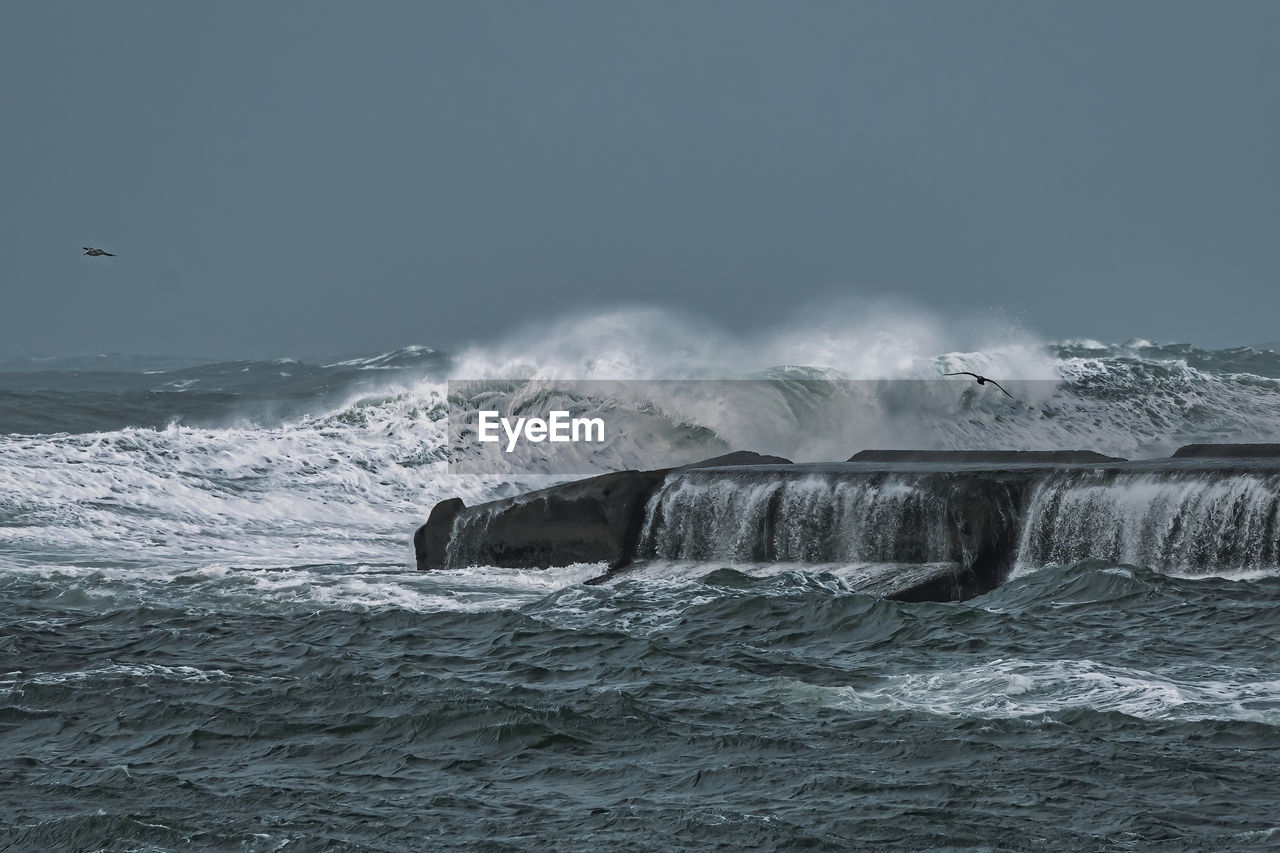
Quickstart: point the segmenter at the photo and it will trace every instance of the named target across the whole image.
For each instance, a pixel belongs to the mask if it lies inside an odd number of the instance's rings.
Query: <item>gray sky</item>
[[[1225,345],[1280,339],[1280,3],[1272,2],[635,2],[178,2],[10,2],[0,32],[0,284],[0,352],[17,355],[114,351],[233,356],[375,352],[415,343],[448,348],[566,312],[635,301],[690,312],[731,330],[766,327],[793,305],[850,293],[900,295],[939,310],[1000,308],[1047,337],[1147,338]],[[80,245],[117,251],[118,258],[83,258]]]

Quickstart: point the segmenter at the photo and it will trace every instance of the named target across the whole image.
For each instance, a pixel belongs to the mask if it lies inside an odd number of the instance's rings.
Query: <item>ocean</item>
[[[513,343],[446,353],[422,347],[337,359],[215,361],[119,355],[0,360],[0,850],[852,850],[1266,850],[1280,845],[1280,529],[1280,480],[1247,475],[1060,486],[1037,500],[1014,574],[997,589],[962,602],[899,602],[859,592],[857,566],[834,561],[739,562],[729,542],[688,559],[655,558],[605,584],[586,584],[604,568],[414,570],[412,536],[437,501],[458,495],[470,505],[569,478],[552,470],[459,474],[449,471],[448,379],[506,378],[511,396],[545,396],[559,378],[768,378],[786,380],[793,396],[675,410],[665,400],[629,401],[638,428],[574,460],[575,475],[626,467],[658,446],[684,462],[738,448],[834,462],[866,447],[1084,449],[1135,459],[1162,457],[1188,442],[1280,442],[1280,355],[1264,348],[1012,339],[962,351],[876,338],[843,350],[821,340],[750,342],[731,352],[654,337],[647,351],[567,342],[547,356]],[[1032,401],[980,397],[961,414],[886,406],[827,411],[807,394],[830,378],[923,380],[957,369],[1048,387]],[[857,524],[882,523],[870,508]]]

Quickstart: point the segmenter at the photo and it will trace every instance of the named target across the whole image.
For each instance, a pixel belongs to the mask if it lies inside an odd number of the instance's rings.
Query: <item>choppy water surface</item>
[[[4,810],[13,849],[376,849],[593,847],[702,849],[720,846],[910,847],[1264,849],[1276,841],[1275,793],[1280,755],[1280,685],[1275,656],[1280,580],[1181,579],[1101,562],[1040,571],[963,604],[903,604],[849,593],[837,573],[750,575],[724,567],[681,581],[655,574],[600,587],[578,585],[590,566],[542,575],[490,571],[427,577],[390,567],[321,566],[148,578],[122,573],[9,572],[3,579],[5,673],[0,675]]]
[[[860,594],[857,563],[735,565],[709,545],[692,560],[651,562],[605,585],[584,585],[599,565],[539,572],[479,568],[427,574],[412,571],[411,533],[437,499],[458,494],[470,502],[534,486],[536,477],[452,478],[444,467],[443,380],[464,361],[420,349],[317,365],[277,361],[206,365],[123,359],[0,364],[0,695],[0,850],[849,849],[1273,849],[1280,841],[1275,792],[1280,781],[1280,576],[1270,481],[1222,480],[1192,495],[1184,483],[1060,482],[1036,496],[1016,578],[985,596],[950,605],[891,602]],[[1186,440],[1277,440],[1280,360],[1272,353],[1078,343],[1037,349],[1036,377],[1061,383],[1055,398],[1012,409],[976,407],[957,433],[913,418],[914,440],[948,448],[987,428],[995,443],[1035,450],[1067,444],[1123,455],[1156,454]],[[1029,360],[997,351],[932,355],[923,372]],[[709,452],[736,442],[766,407],[739,423],[705,423]],[[1247,549],[1222,533],[1237,518]]]

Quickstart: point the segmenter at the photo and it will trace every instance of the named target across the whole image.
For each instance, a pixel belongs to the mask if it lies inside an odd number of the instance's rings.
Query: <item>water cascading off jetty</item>
[[[1276,567],[1280,558],[1280,445],[1191,445],[1165,460],[1126,461],[1086,451],[863,451],[844,463],[797,464],[745,452],[678,469],[609,474],[467,508],[457,499],[439,503],[414,538],[419,569],[455,568],[473,565],[539,568],[586,562],[606,563],[610,578],[637,561],[688,561],[725,563],[856,564],[868,566],[860,590],[908,600],[956,600],[983,593],[1004,582],[1016,565],[1031,567],[1098,557],[1186,575]]]

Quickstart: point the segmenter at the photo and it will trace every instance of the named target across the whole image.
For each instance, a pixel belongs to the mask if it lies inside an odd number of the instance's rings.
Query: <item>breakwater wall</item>
[[[610,474],[467,508],[457,499],[440,503],[415,537],[416,562],[422,570],[480,564],[527,568],[600,561],[614,574],[636,561],[656,560],[724,563],[866,564],[877,568],[869,591],[904,599],[953,600],[979,594],[1000,584],[1017,564],[1063,563],[1093,557],[1190,573],[1228,568],[1264,568],[1280,564],[1280,452],[1275,445],[1193,445],[1166,459],[1129,462],[1085,451],[1023,452],[863,451],[844,463],[798,464],[739,453],[681,469]]]

